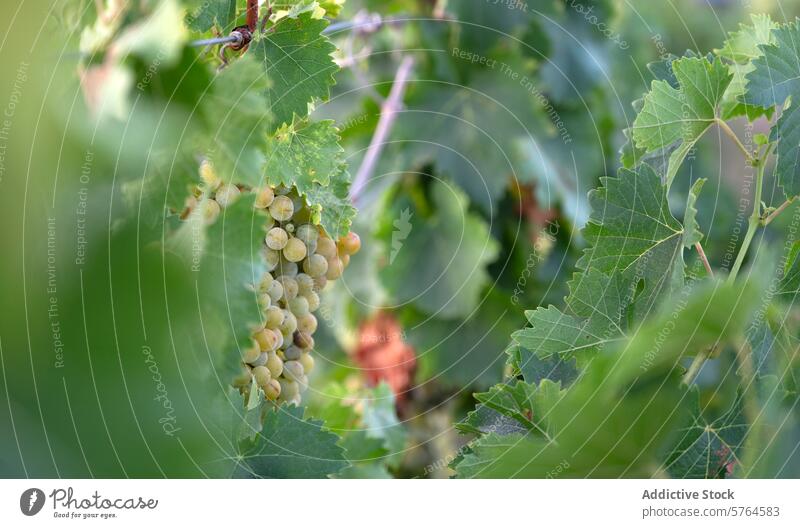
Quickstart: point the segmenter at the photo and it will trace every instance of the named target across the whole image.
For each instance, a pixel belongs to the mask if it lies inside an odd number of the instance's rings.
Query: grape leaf
[[[675,301],[639,328],[635,334],[606,354],[598,356],[589,364],[581,377],[543,414],[548,437],[515,435],[503,437],[490,433],[470,444],[470,450],[456,466],[458,475],[465,478],[622,477],[649,477],[661,464],[659,459],[676,424],[681,423],[688,410],[681,405],[686,389],[681,383],[675,367],[683,355],[724,341],[732,328],[740,328],[747,320],[757,298],[757,288],[748,285],[723,285],[709,281],[686,301]],[[726,310],[708,310],[708,306],[726,306]]]
[[[324,186],[330,185],[331,176],[341,171],[344,150],[338,143],[339,139],[338,132],[331,120],[312,122],[306,119],[296,121],[290,126],[285,124],[272,136],[267,139],[265,154],[266,159],[265,170],[270,185],[291,187],[293,184],[301,194],[305,194],[315,183]]]
[[[687,198],[687,203],[684,216],[683,224],[684,228],[683,243],[684,247],[689,248],[702,240],[703,235],[697,222],[697,212],[696,205],[698,198],[706,179],[700,178],[692,185]]]
[[[775,172],[778,182],[788,200],[800,195],[800,111],[800,98],[793,98],[791,106],[784,108],[783,112],[776,125],[771,132],[770,140],[779,142],[776,150],[777,158]]]
[[[800,38],[800,19],[791,24],[783,25],[772,32],[774,38],[773,43],[759,46],[763,55],[753,60],[754,69],[747,74],[747,93],[744,98],[745,103],[756,105],[767,108],[783,104],[790,95],[797,94],[800,89]]]
[[[546,429],[547,425],[543,420],[543,416],[563,395],[559,384],[550,380],[544,380],[538,385],[518,380],[514,383],[499,384],[492,387],[488,392],[480,393],[473,395],[479,404],[476,410],[467,417],[467,422],[469,422],[473,413],[482,408],[490,409],[500,415],[514,420],[527,431],[537,434],[547,435],[553,432]],[[490,432],[501,433],[490,428],[481,432]]]
[[[316,99],[326,100],[329,95],[329,89],[334,84],[333,73],[339,70],[331,55],[335,50],[335,46],[320,33],[328,24],[327,20],[315,18],[315,12],[301,10],[301,12],[291,12],[275,24],[275,30],[261,37],[256,37],[250,47],[250,52],[262,62],[262,66],[271,82],[271,86],[267,90],[267,107],[276,118],[276,125],[292,123],[294,115],[305,116],[309,113],[308,105]]]
[[[719,59],[710,62],[707,58],[685,57],[672,62],[672,68],[679,85],[677,89],[664,80],[656,80],[652,82],[650,91],[645,97],[642,109],[635,119],[632,129],[632,135],[637,147],[650,152],[667,147],[680,140],[681,144],[670,158],[670,164],[666,179],[668,187],[683,160],[699,139],[717,120],[717,108],[732,78],[725,64]]]
[[[314,183],[308,187],[305,194],[306,200],[312,212],[312,221],[322,226],[331,238],[336,239],[348,233],[357,211],[352,204],[349,194],[350,184],[350,175],[344,166],[340,166],[337,171],[331,177],[330,183],[326,186]]]
[[[343,449],[337,444],[339,437],[323,428],[321,421],[304,419],[304,407],[284,406],[267,412],[265,417],[262,430],[253,442],[244,441],[240,450],[234,475],[241,477],[270,478],[323,478],[337,473],[348,466]]]
[[[190,11],[186,17],[186,22],[189,28],[198,32],[205,32],[209,30],[216,24],[224,31],[232,28],[232,24],[236,15],[236,0],[194,0],[190,3]]]
[[[679,440],[667,457],[665,468],[673,478],[723,478],[733,472],[733,467],[739,460],[748,428],[744,414],[742,397],[737,397],[731,409],[709,424],[703,417],[697,390],[692,390],[689,397],[692,410],[689,423],[677,431]]]
[[[752,25],[739,24],[739,31],[731,32],[722,49],[714,50],[717,55],[730,61],[728,66],[733,77],[721,101],[721,111],[723,119],[729,119],[743,115],[747,116],[751,121],[763,115],[770,118],[774,110],[773,106],[767,109],[741,101],[748,92],[748,82],[747,75],[755,69],[754,60],[762,56],[761,46],[773,44],[772,30],[779,26],[771,20],[769,14],[751,14]]]
[[[525,312],[531,326],[512,334],[519,347],[520,369],[535,355],[542,360],[552,356],[577,356],[579,360],[589,358],[608,344],[624,338],[630,316],[648,313],[662,293],[670,294],[682,282],[683,274],[682,250],[684,231],[680,224],[670,213],[665,189],[656,173],[647,165],[641,165],[636,173],[622,168],[618,178],[603,178],[604,186],[590,193],[591,219],[583,231],[589,246],[577,264],[579,270],[570,282],[566,313],[552,306]]]
[[[433,213],[427,222],[412,223],[402,248],[397,252],[394,260],[381,270],[382,281],[397,302],[404,303],[409,302],[426,312],[445,319],[468,316],[478,305],[481,292],[490,279],[485,266],[496,258],[498,251],[498,244],[491,236],[488,228],[483,219],[467,210],[468,199],[459,188],[440,182],[432,183],[430,191]],[[424,213],[416,208],[413,215],[421,217]],[[396,205],[397,214],[395,218],[400,217],[400,210]],[[402,208],[405,204],[395,204]]]
[[[267,78],[257,62],[247,54],[223,70],[213,81],[201,103],[207,131],[201,139],[203,151],[211,160],[218,175],[224,181],[256,187],[263,184],[263,141],[271,120],[264,93],[268,85]]]

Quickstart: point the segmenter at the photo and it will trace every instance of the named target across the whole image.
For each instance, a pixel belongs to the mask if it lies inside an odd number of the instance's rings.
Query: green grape
[[[283,286],[283,298],[288,302],[297,297],[299,288],[296,280],[291,277],[287,276],[282,276],[277,279]]]
[[[269,207],[272,203],[274,199],[274,193],[271,187],[266,187],[258,191],[255,202],[255,207],[261,209],[265,209]]]
[[[315,291],[320,292],[325,288],[328,282],[327,276],[323,275],[322,276],[314,278],[315,287]]]
[[[283,377],[292,381],[297,381],[304,375],[304,371],[302,365],[299,361],[285,361],[284,366]]]
[[[313,291],[314,284],[312,277],[304,273],[301,273],[294,277],[298,284],[298,294],[301,295],[306,296]]]
[[[281,385],[277,379],[271,379],[266,386],[262,387],[264,391],[266,397],[271,400],[276,400],[280,396],[281,392]]]
[[[296,325],[298,330],[308,334],[312,334],[316,331],[318,324],[316,317],[310,313],[303,316],[297,318]]]
[[[291,199],[286,196],[280,195],[282,196],[276,196],[269,208],[270,213],[272,217],[281,222],[289,221],[294,213],[294,206]]]
[[[273,330],[279,328],[283,322],[284,318],[284,311],[280,308],[276,306],[270,306],[265,312],[265,327]]]
[[[284,350],[284,355],[287,360],[294,361],[300,359],[302,353],[301,349],[293,345],[291,345]]]
[[[258,366],[262,366],[266,364],[267,358],[267,354],[266,352],[262,352],[255,361],[254,361],[250,364],[255,367]]]
[[[220,206],[218,202],[212,199],[208,199],[203,202],[202,207],[202,213],[203,219],[206,225],[210,225],[214,223],[218,218],[220,214],[221,210]]]
[[[258,291],[263,293],[267,293],[274,279],[270,272],[266,272],[262,277],[259,282]]]
[[[296,316],[302,316],[309,313],[309,304],[306,298],[301,296],[297,296],[288,303],[288,306],[291,312]]]
[[[298,327],[298,319],[288,310],[283,312],[285,316],[284,321],[280,326],[279,329],[284,337],[291,336]]]
[[[277,267],[280,261],[281,257],[279,252],[268,248],[264,248],[263,253],[267,271],[271,272]]]
[[[314,345],[314,341],[313,337],[309,334],[301,331],[295,331],[293,335],[293,342],[298,348],[306,350],[313,349]]]
[[[332,259],[328,260],[328,269],[326,274],[326,278],[330,280],[335,280],[341,277],[344,270],[344,265],[342,261],[339,257],[335,257]]]
[[[309,307],[309,311],[314,312],[319,308],[320,304],[320,298],[318,294],[313,291],[309,291],[305,296]]]
[[[315,225],[309,224],[302,224],[297,228],[296,237],[301,240],[306,244],[309,244],[318,240],[319,234],[318,230]]]
[[[288,223],[284,225],[284,229],[290,234],[294,234],[295,230],[295,225],[292,223]]]
[[[305,374],[297,381],[299,389],[301,393],[305,392],[308,388],[308,378]],[[299,402],[298,400],[298,404],[299,406]]]
[[[269,230],[265,238],[266,245],[271,249],[276,250],[281,250],[286,246],[289,239],[285,230],[279,227],[275,227]]]
[[[277,274],[292,277],[296,276],[298,272],[298,267],[296,263],[289,261],[282,257],[278,265]]]
[[[306,374],[311,373],[315,365],[315,361],[312,355],[307,352],[301,354],[299,361],[301,363]]]
[[[328,262],[325,257],[319,254],[312,254],[303,262],[303,268],[306,273],[313,278],[324,276],[328,270]]]
[[[317,246],[316,253],[322,256],[326,259],[330,259],[337,256],[337,250],[335,242],[331,239],[326,236],[320,236],[317,242]]]
[[[263,389],[268,385],[272,378],[270,370],[264,366],[258,366],[253,369],[253,374],[259,387]]]
[[[268,291],[269,296],[275,301],[282,298],[284,294],[284,290],[283,285],[280,280],[275,279],[271,285]]]
[[[268,353],[267,361],[265,365],[269,370],[273,378],[278,378],[282,374],[284,365],[283,360],[278,356],[276,352]]]
[[[276,350],[279,344],[278,332],[265,328],[258,331],[254,336],[262,352],[266,352]]]
[[[246,365],[242,364],[239,374],[234,378],[233,382],[233,386],[239,388],[243,388],[249,386],[252,378],[252,374],[250,370]]]
[[[300,262],[306,255],[306,246],[299,238],[290,238],[283,249],[283,255],[289,262]]]
[[[279,381],[281,389],[280,394],[282,399],[289,401],[293,401],[299,394],[299,386],[297,382],[282,378]]]
[[[259,306],[263,309],[267,309],[272,303],[272,299],[268,293],[260,293],[257,298]]]
[[[215,198],[216,200],[222,208],[230,207],[239,197],[241,192],[234,184],[222,184],[216,192]]]
[[[257,361],[261,353],[260,349],[256,344],[253,346],[248,348],[243,351],[243,361],[246,363],[251,364],[256,361]]]

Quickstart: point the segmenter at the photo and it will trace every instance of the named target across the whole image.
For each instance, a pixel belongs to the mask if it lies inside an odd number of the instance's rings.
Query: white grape
[[[337,250],[335,242],[331,239],[327,237],[323,236],[318,239],[317,244],[317,248],[316,253],[322,256],[326,259],[330,259],[337,256]]]
[[[304,371],[302,365],[299,361],[286,361],[284,364],[283,378],[284,377],[292,381],[297,381],[304,375]]]
[[[276,352],[270,352],[268,355],[266,364],[265,365],[269,370],[273,378],[278,378],[282,374],[284,365],[283,360],[278,356]]]
[[[281,392],[281,386],[279,380],[272,378],[268,383],[263,389],[267,398],[271,400],[276,400],[280,396]]]
[[[255,207],[260,209],[264,209],[270,206],[274,199],[274,193],[271,187],[268,186],[258,191],[255,202]]]
[[[253,374],[256,380],[256,383],[263,389],[268,385],[272,378],[270,370],[264,366],[258,366],[253,369]]]
[[[304,371],[306,374],[310,373],[313,369],[315,365],[315,361],[312,355],[306,352],[301,355],[299,362],[303,365]]]
[[[291,238],[285,245],[283,249],[283,256],[290,262],[298,262],[305,258],[307,251],[306,246],[303,241],[297,238]]]
[[[276,329],[283,323],[284,317],[284,311],[280,308],[276,306],[270,306],[265,312],[265,327],[271,329]]]
[[[297,296],[288,303],[289,309],[297,316],[301,316],[305,315],[309,313],[309,303],[306,298],[301,296]]]
[[[291,199],[286,196],[280,195],[282,196],[276,196],[269,208],[271,216],[277,220],[283,222],[288,221],[292,216],[294,212],[294,206]]]
[[[276,250],[282,250],[286,246],[289,239],[285,230],[279,227],[275,227],[269,230],[265,238],[266,245],[271,249]]]
[[[287,360],[294,361],[300,359],[302,352],[300,348],[294,345],[291,345],[284,350],[284,355]]]
[[[294,277],[298,285],[298,294],[301,295],[306,296],[313,291],[314,284],[311,276],[305,273],[301,273]]]
[[[305,296],[309,307],[309,311],[314,312],[318,309],[321,303],[319,295],[313,291],[309,291]]]
[[[304,224],[297,227],[296,237],[303,241],[304,243],[309,244],[318,240],[319,236],[318,230],[315,225],[309,224]]]
[[[310,313],[303,316],[297,318],[296,324],[299,331],[309,334],[312,334],[316,331],[318,324],[316,317]]]
[[[303,264],[303,268],[306,273],[313,278],[324,276],[328,270],[328,262],[325,257],[319,254],[313,254],[308,257]]]
[[[273,271],[278,265],[280,261],[281,257],[280,252],[265,247],[263,253],[267,271]]]
[[[216,192],[215,198],[216,200],[222,208],[230,207],[239,197],[241,192],[234,184],[222,184]]]

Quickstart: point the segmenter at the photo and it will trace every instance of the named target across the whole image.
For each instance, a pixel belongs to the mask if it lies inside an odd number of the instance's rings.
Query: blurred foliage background
[[[645,65],[668,53],[714,49],[752,13],[766,12],[783,22],[800,14],[797,2],[772,0],[584,1],[580,10],[573,1],[348,0],[336,21],[355,21],[357,27],[330,32],[341,68],[331,100],[317,105],[314,117],[337,119],[352,173],[361,165],[399,64],[407,56],[415,61],[403,101],[369,185],[356,201],[360,211],[353,228],[362,236],[362,247],[340,284],[325,294],[319,341],[319,368],[314,372],[306,415],[325,421],[352,464],[344,473],[338,463],[324,464],[311,476],[337,473],[343,477],[443,477],[467,439],[452,428],[475,405],[471,394],[503,380],[509,334],[525,325],[524,310],[561,301],[583,243],[578,232],[588,218],[586,193],[619,167],[618,154],[634,115],[632,103],[648,89],[651,76]],[[195,92],[161,97],[197,51],[181,47],[161,59],[150,89],[129,98],[106,92],[110,107],[132,101],[136,108],[127,121],[93,121],[88,114],[78,75],[81,31],[96,20],[95,2],[60,0],[43,5],[3,3],[0,88],[2,177],[0,214],[5,252],[0,265],[4,317],[0,321],[0,384],[0,475],[42,477],[230,476],[238,452],[226,431],[231,407],[226,378],[211,358],[196,281],[179,257],[155,246],[163,229],[125,199],[131,183],[148,173],[154,147],[169,152],[191,125]],[[700,174],[709,179],[698,207],[709,260],[721,265],[725,260],[743,179],[741,164],[729,164],[725,142],[713,136],[675,179],[680,195]],[[147,53],[131,59],[138,78],[147,78]],[[182,28],[165,27],[157,39],[179,38]]]

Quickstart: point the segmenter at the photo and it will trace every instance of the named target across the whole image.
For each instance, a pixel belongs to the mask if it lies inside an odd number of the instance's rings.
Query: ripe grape
[[[271,329],[276,329],[283,323],[284,317],[284,311],[276,306],[270,306],[265,312],[265,327]]]
[[[286,246],[289,239],[287,234],[285,230],[279,227],[273,227],[267,234],[265,238],[266,245],[271,249],[276,250],[281,250]]]
[[[304,375],[304,371],[302,365],[299,361],[286,361],[284,364],[284,368],[283,377],[284,377],[292,381],[297,381]]]
[[[313,278],[324,276],[328,270],[328,262],[325,257],[319,254],[312,254],[303,262],[303,268],[306,273]]]
[[[344,264],[339,257],[335,257],[328,260],[328,269],[326,274],[326,278],[330,280],[335,280],[341,277],[344,270]]]
[[[283,249],[283,256],[290,262],[298,262],[305,258],[307,250],[305,244],[299,238],[290,238]]]
[[[298,294],[301,295],[306,296],[313,291],[314,284],[312,277],[304,273],[301,273],[294,277],[298,284]]]
[[[243,351],[243,362],[250,364],[254,362],[260,357],[261,351],[258,346],[253,346],[248,348]]]
[[[222,208],[230,207],[239,197],[241,192],[234,184],[222,184],[216,192],[215,198],[216,200]]]
[[[323,274],[322,276],[314,278],[315,288],[316,291],[319,292],[323,290],[326,286],[328,281],[327,277]]]
[[[308,334],[312,334],[316,331],[318,324],[316,317],[310,313],[303,316],[297,318],[296,325],[297,329]]]
[[[295,381],[291,381],[287,379],[281,379],[280,382],[281,392],[280,390],[281,397],[287,401],[292,401],[295,397],[299,395],[299,386]]]
[[[320,236],[317,242],[317,246],[316,253],[322,256],[326,259],[330,259],[337,256],[337,250],[335,242],[331,239],[325,236]]]
[[[270,286],[268,293],[273,300],[277,300],[282,298],[284,294],[284,290],[283,285],[280,281],[276,279]]]
[[[268,248],[264,248],[263,253],[267,271],[272,271],[276,268],[280,261],[280,253],[277,251]]]
[[[284,321],[279,328],[282,334],[286,337],[291,336],[298,326],[298,321],[296,317],[289,311],[284,311],[285,317]]]
[[[271,187],[268,186],[258,191],[255,202],[255,207],[261,209],[265,209],[271,205],[274,199],[274,192]]]
[[[289,261],[282,257],[281,258],[276,273],[279,275],[285,275],[283,276],[293,277],[297,275],[298,271],[298,267],[296,263]]]
[[[277,333],[270,329],[266,328],[260,330],[255,334],[255,338],[262,352],[266,352],[276,350],[278,346],[278,338]]]
[[[271,379],[263,389],[266,397],[271,400],[276,400],[280,396],[281,392],[281,385],[277,379]]]
[[[296,281],[292,277],[286,276],[282,276],[277,279],[283,286],[283,298],[288,302],[297,297],[298,293],[299,287]]]
[[[339,239],[337,246],[339,250],[340,254],[348,255],[352,255],[356,253],[360,250],[361,244],[360,238],[355,232],[350,232],[343,237]]]
[[[281,195],[275,197],[272,203],[269,207],[269,210],[272,217],[279,221],[284,222],[290,220],[294,212],[294,206],[291,199],[286,196]]]
[[[284,355],[287,360],[298,360],[302,353],[301,349],[293,345],[291,345],[284,350]]]
[[[293,343],[298,347],[302,349],[313,349],[314,345],[314,339],[310,334],[299,331],[295,331],[293,335]]]
[[[253,369],[253,375],[256,379],[256,383],[263,389],[268,385],[272,378],[270,370],[264,366],[258,366]]]
[[[268,355],[266,364],[265,365],[269,370],[273,378],[278,378],[282,373],[284,364],[282,359],[274,352],[270,352]]]
[[[309,224],[302,224],[297,228],[296,237],[301,240],[306,244],[309,244],[318,240],[319,234],[318,230],[315,225]]]
[[[252,377],[251,371],[247,366],[243,364],[238,375],[234,378],[233,382],[233,386],[239,388],[244,388],[250,385]]]
[[[255,367],[256,366],[261,366],[265,365],[268,358],[267,359],[267,354],[266,352],[262,352],[255,361],[251,362],[251,365]]]
[[[216,190],[221,183],[221,179],[218,177],[211,164],[208,160],[202,160],[200,167],[200,175],[202,180],[205,184],[209,190]]]
[[[315,362],[312,355],[309,353],[303,353],[300,357],[299,362],[303,365],[304,371],[306,374],[311,372],[314,368]]]
[[[310,313],[311,312],[314,312],[319,308],[320,304],[320,298],[318,294],[313,291],[309,291],[305,296],[308,303]]]
[[[296,316],[301,316],[305,315],[309,313],[309,304],[307,299],[302,296],[298,296],[290,301],[288,304],[290,311]]]

